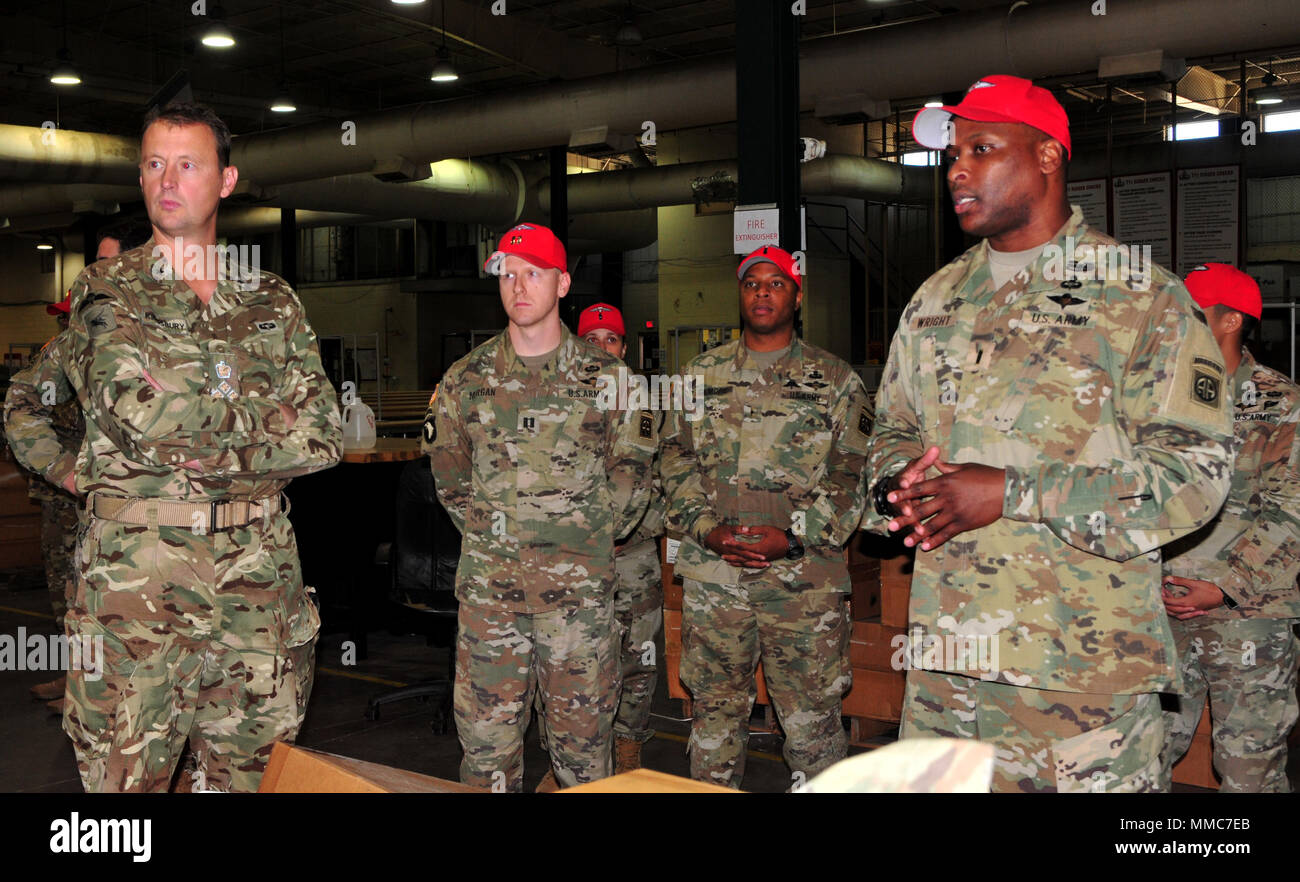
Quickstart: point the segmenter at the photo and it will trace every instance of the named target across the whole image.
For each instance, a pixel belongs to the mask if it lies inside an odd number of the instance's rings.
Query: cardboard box
[[[854,667],[886,672],[894,672],[893,658],[900,650],[894,639],[904,634],[904,629],[884,625],[878,621],[854,621],[852,627],[852,633],[850,647],[850,663]]]
[[[844,699],[842,713],[847,716],[894,722],[900,721],[905,679],[903,672],[879,671],[854,666],[853,671],[853,687]]]
[[[908,605],[910,597],[912,559],[910,555],[890,558],[881,561],[881,620],[883,624],[893,627],[906,628],[908,621]]]
[[[1188,750],[1180,760],[1172,768],[1172,780],[1177,783],[1213,789],[1218,789],[1221,785],[1213,769],[1212,723],[1207,703]]]
[[[310,750],[286,743],[278,743],[273,746],[272,755],[258,791],[264,793],[474,793],[483,791],[455,782],[368,762]]]
[[[642,768],[559,791],[563,793],[723,793],[730,794],[740,792],[729,788]]]

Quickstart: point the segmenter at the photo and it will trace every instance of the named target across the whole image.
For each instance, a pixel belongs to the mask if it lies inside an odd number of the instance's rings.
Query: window
[[[1263,130],[1267,133],[1290,131],[1300,129],[1300,111],[1281,112],[1263,114]]]
[[[918,151],[903,154],[901,160],[903,165],[918,166],[933,166],[937,164],[938,151]]]
[[[1219,120],[1205,120],[1201,121],[1177,124],[1176,140],[1183,141],[1219,137]],[[1167,141],[1176,139],[1170,135],[1175,126],[1165,126],[1163,138]]]

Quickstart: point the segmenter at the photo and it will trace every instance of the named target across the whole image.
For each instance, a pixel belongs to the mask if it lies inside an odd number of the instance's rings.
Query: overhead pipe
[[[804,42],[800,66],[801,108],[814,109],[818,98],[859,95],[877,101],[960,90],[982,75],[999,71],[1034,78],[1096,71],[1102,57],[1160,49],[1169,57],[1203,57],[1231,48],[1241,51],[1300,43],[1300,17],[1294,15],[1293,0],[1236,0],[1226,15],[1221,0],[1159,0],[1111,4],[1104,15],[1092,15],[1092,4],[1071,0],[952,15]],[[735,73],[732,59],[726,56],[669,64],[483,96],[401,107],[243,137],[235,140],[231,160],[258,186],[374,172],[402,162],[423,163],[454,157],[484,156],[568,143],[572,132],[604,125],[613,133],[641,134],[649,121],[658,132],[726,122],[735,117]],[[135,144],[129,139],[114,139],[111,147],[59,137],[53,146],[42,144],[39,128],[0,128],[0,178],[124,182],[118,175],[135,175]]]

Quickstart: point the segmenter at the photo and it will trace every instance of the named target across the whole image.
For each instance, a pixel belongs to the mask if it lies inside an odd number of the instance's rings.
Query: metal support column
[[[800,249],[800,213],[798,34],[800,17],[793,14],[788,0],[749,0],[736,23],[738,205],[774,203],[779,207],[780,247],[792,252]]]

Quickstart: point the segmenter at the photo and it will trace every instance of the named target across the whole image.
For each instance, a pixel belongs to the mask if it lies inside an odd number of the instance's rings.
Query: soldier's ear
[[[561,272],[558,284],[557,297],[562,298],[567,294],[571,284],[571,278],[569,272]]]
[[[1064,145],[1058,140],[1048,137],[1038,143],[1037,148],[1040,170],[1044,175],[1051,175],[1062,169],[1066,156]]]
[[[233,191],[238,180],[238,168],[232,165],[222,170],[222,176],[223,180],[220,195],[223,199],[229,196]]]

